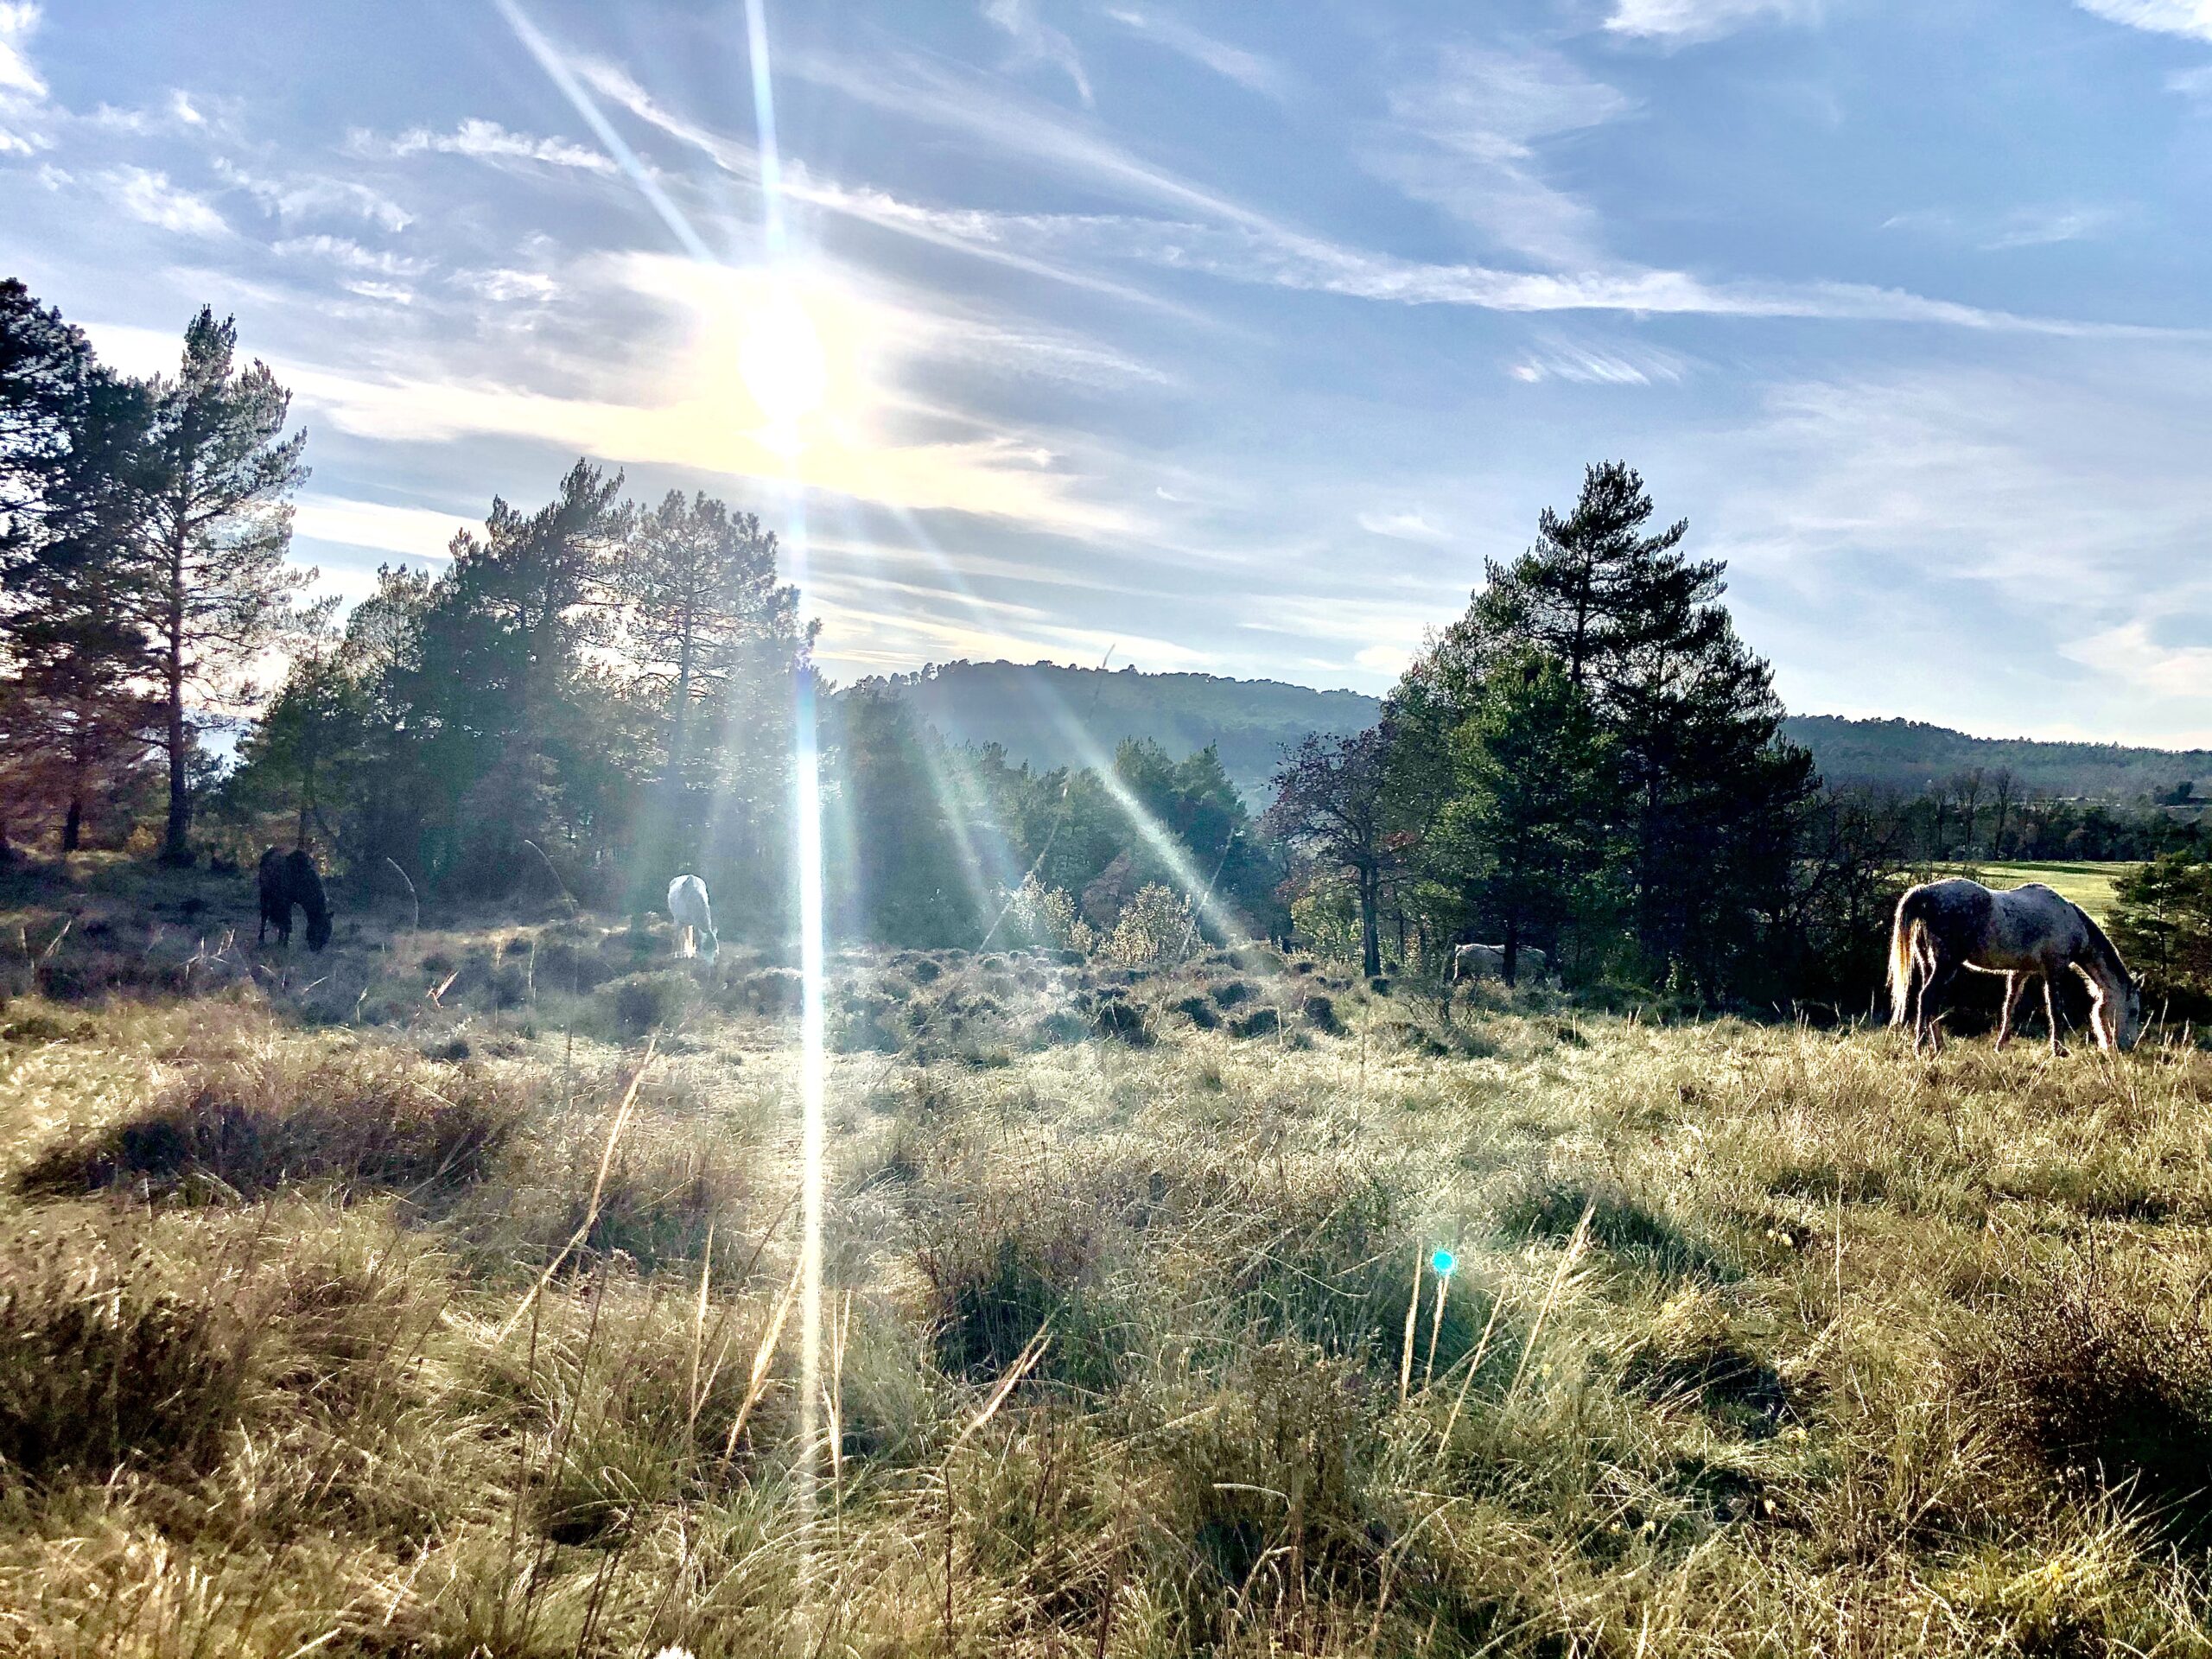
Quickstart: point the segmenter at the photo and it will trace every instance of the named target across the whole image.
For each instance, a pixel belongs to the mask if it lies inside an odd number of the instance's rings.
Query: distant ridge
[[[1122,738],[1152,739],[1177,758],[1214,743],[1228,776],[1255,809],[1269,801],[1282,750],[1313,732],[1351,733],[1370,727],[1380,715],[1379,699],[1349,690],[1324,690],[1274,681],[1240,680],[1198,673],[1147,673],[1051,664],[958,661],[859,684],[893,688],[950,743],[1001,743],[1012,759],[1041,768],[1090,764],[1100,755],[1109,760]]]
[[[1795,715],[1784,721],[1785,734],[1813,752],[1825,778],[1835,784],[1872,784],[1915,793],[1979,766],[1986,773],[2008,769],[2025,789],[2066,797],[2133,798],[2164,793],[2187,780],[2202,795],[2212,791],[2212,750],[2169,750],[2081,741],[1978,738],[1928,723],[1897,719],[1853,719],[1828,715]]]
[[[949,741],[958,744],[1000,743],[1013,760],[1046,769],[1108,759],[1124,737],[1150,738],[1177,757],[1214,743],[1230,776],[1255,810],[1267,804],[1282,750],[1310,733],[1350,734],[1375,723],[1381,700],[1362,693],[1185,672],[1158,674],[1052,664],[959,661],[858,684],[894,689]],[[1979,738],[1922,721],[1795,715],[1784,721],[1784,734],[1811,750],[1825,779],[1838,785],[1868,785],[1915,794],[1979,766],[1986,773],[2009,769],[2024,789],[2067,797],[2133,798],[2164,794],[2189,780],[2200,796],[2212,796],[2212,750],[2176,751],[2086,742]]]

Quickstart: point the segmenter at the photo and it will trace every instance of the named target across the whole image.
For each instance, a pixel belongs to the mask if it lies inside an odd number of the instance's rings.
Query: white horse
[[[718,938],[714,926],[708,888],[698,875],[686,873],[671,880],[667,895],[668,909],[675,925],[679,956],[687,958],[699,953],[702,939],[705,959],[712,963],[718,952]]]
[[[2056,974],[2070,968],[2092,990],[2091,1031],[2101,1049],[2126,1051],[2134,1046],[2141,1028],[2141,992],[2113,944],[2091,917],[2049,887],[2036,883],[1999,892],[1961,877],[1915,886],[1899,901],[1892,930],[1890,976],[1893,1026],[1911,1023],[1916,1053],[1925,1040],[1940,1048],[1939,1004],[1963,969],[2002,976],[2006,981],[1997,1047],[2008,1043],[2018,1002],[2029,978],[2041,976],[2053,1055],[2061,1054],[2052,985]]]

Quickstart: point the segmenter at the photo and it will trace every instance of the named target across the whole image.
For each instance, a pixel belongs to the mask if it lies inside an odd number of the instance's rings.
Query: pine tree
[[[252,707],[258,694],[244,672],[272,647],[320,633],[333,607],[298,602],[318,573],[288,565],[292,512],[289,497],[306,478],[304,430],[285,436],[289,395],[259,359],[243,370],[235,365],[236,324],[203,308],[187,329],[180,372],[150,382],[149,429],[141,480],[143,540],[137,595],[139,620],[150,635],[165,711],[162,741],[168,764],[168,804],[162,850],[164,862],[188,862],[192,806],[190,762],[197,734],[195,717]]]
[[[1614,790],[1612,747],[1586,695],[1574,686],[1562,662],[1531,651],[1497,665],[1487,678],[1482,701],[1453,734],[1457,791],[1439,820],[1429,857],[1459,871],[1471,909],[1497,927],[1504,949],[1504,979],[1515,982],[1522,946],[1536,944],[1559,957],[1562,931],[1598,907],[1608,847],[1605,823]]]
[[[1742,645],[1723,605],[1725,564],[1685,556],[1686,521],[1647,534],[1655,509],[1638,474],[1620,462],[1590,467],[1574,512],[1541,516],[1538,543],[1509,567],[1493,563],[1466,615],[1437,639],[1394,694],[1394,800],[1411,834],[1431,840],[1462,782],[1444,766],[1459,728],[1480,709],[1489,681],[1519,654],[1531,651],[1557,661],[1567,686],[1585,697],[1614,755],[1618,783],[1609,825],[1623,846],[1635,942],[1652,972],[1712,995],[1731,982],[1785,901],[1797,810],[1816,785],[1808,754],[1778,738],[1782,712],[1768,665]]]
[[[648,830],[638,879],[648,887],[663,866],[696,852],[699,826],[685,809],[700,722],[722,706],[788,701],[791,671],[802,660],[813,631],[798,622],[796,589],[777,583],[776,539],[756,518],[700,493],[689,499],[671,491],[655,511],[638,516],[620,579],[629,622],[624,647],[642,690],[664,696],[664,759],[654,823]],[[752,728],[766,709],[749,707],[729,711]],[[728,746],[715,744],[708,752],[709,761],[729,755]]]
[[[81,334],[11,283],[0,283],[0,659],[7,668],[5,712],[0,718],[0,758],[14,798],[61,810],[61,851],[77,850],[86,816],[97,797],[114,792],[144,755],[150,727],[145,683],[153,666],[146,635],[132,613],[137,583],[136,489],[148,410],[141,389],[100,367]]]

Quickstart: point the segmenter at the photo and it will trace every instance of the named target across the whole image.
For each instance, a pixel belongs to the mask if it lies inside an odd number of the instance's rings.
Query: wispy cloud
[[[1000,157],[1179,214],[1175,219],[1001,215],[990,221],[991,234],[1046,251],[1081,250],[1096,257],[1135,261],[1237,281],[1398,304],[1462,306],[1509,312],[1583,311],[1916,323],[1985,331],[2124,339],[2167,332],[2127,325],[2022,315],[1860,283],[1712,281],[1688,272],[1622,264],[1592,270],[1519,271],[1408,259],[1306,232],[1145,160],[1062,113],[990,90],[938,64],[892,55],[863,65],[845,60],[786,54],[785,70],[874,108],[969,137]],[[1562,120],[1572,102],[1531,97],[1521,129],[1541,112]]]
[[[1431,203],[1477,226],[1502,246],[1549,262],[1585,264],[1597,262],[1596,216],[1585,204],[1543,180],[1536,155],[1540,142],[1608,124],[1631,112],[1634,102],[1551,51],[1506,52],[1456,44],[1440,51],[1431,73],[1391,91],[1393,129],[1369,156],[1369,167],[1418,200]]]
[[[229,234],[229,226],[222,216],[205,198],[173,182],[165,173],[131,165],[106,170],[100,180],[113,204],[133,218],[168,232],[202,238],[219,238]]]
[[[29,155],[48,145],[39,126],[47,111],[48,86],[30,60],[29,42],[41,19],[41,7],[32,0],[0,0],[0,156],[10,154]]]
[[[383,146],[384,152],[399,157],[428,152],[458,156],[497,165],[533,164],[602,174],[613,174],[617,163],[603,152],[561,138],[539,137],[512,131],[496,122],[480,118],[469,118],[450,132],[435,132],[426,128],[410,129]],[[374,147],[374,140],[356,140],[362,148]]]
[[[2145,30],[2212,41],[2212,0],[2075,0],[2082,9],[2109,21]]]
[[[1039,0],[982,0],[982,16],[1008,35],[1013,42],[1007,67],[1019,70],[1044,65],[1065,73],[1085,106],[1094,104],[1093,91],[1081,60],[1071,41],[1064,32],[1044,22],[1039,12]]]
[[[1681,359],[1671,353],[1649,348],[1602,348],[1560,338],[1540,342],[1529,354],[1516,360],[1507,371],[1515,378],[1530,385],[1554,379],[1585,385],[1645,386],[1657,382],[1675,383],[1682,379],[1684,366]]]
[[[290,174],[280,178],[250,171],[219,155],[212,163],[215,174],[231,188],[248,194],[267,212],[287,222],[324,216],[358,218],[392,232],[406,229],[415,216],[391,197],[357,179],[339,178],[319,173]]]
[[[1401,510],[1393,512],[1370,511],[1359,513],[1356,520],[1362,531],[1391,539],[1444,546],[1452,539],[1448,531],[1433,523],[1418,510]]]
[[[1765,18],[1792,22],[1805,21],[1817,16],[1818,0],[1617,0],[1605,27],[1613,33],[1679,44],[1716,39]]]
[[[473,527],[469,521],[457,515],[431,510],[317,493],[303,494],[296,504],[294,527],[297,535],[312,540],[398,554],[414,560],[442,562],[448,556],[448,545],[459,531]]]
[[[1279,100],[1287,98],[1294,83],[1289,71],[1276,60],[1222,41],[1195,28],[1173,13],[1148,7],[1108,6],[1103,15],[1122,26],[1255,92]]]
[[[1883,221],[1882,229],[1917,231],[1970,245],[1986,252],[2051,245],[2100,237],[2120,223],[2125,215],[2119,207],[2100,204],[2029,204],[1999,213],[1982,212],[1961,213],[1945,208],[1923,209],[1897,213]]]

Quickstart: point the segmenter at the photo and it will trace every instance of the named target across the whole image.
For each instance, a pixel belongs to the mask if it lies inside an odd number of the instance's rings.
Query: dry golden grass
[[[1137,977],[1023,956],[848,958],[834,987],[828,1333],[818,1491],[798,1478],[791,1029],[775,963],[671,967],[662,939],[572,923],[355,937],[315,963],[340,992],[301,991],[300,963],[252,957],[209,990],[88,985],[124,917],[54,987],[0,1006],[0,1653],[74,1656],[737,1653],[1719,1655],[2210,1651],[2204,1459],[2212,1453],[2211,1054],[2157,1041],[2119,1060],[1961,1041],[1916,1062],[1885,1033],[1640,1022],[1491,989],[1453,1006],[1262,957]],[[656,1032],[601,988],[680,971],[690,988],[636,993]],[[1440,1310],[1433,1250],[1458,1257]]]

